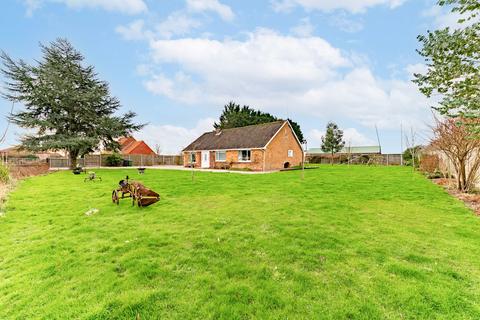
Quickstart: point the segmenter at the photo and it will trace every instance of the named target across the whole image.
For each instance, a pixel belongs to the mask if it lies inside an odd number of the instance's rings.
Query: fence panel
[[[70,162],[68,158],[50,158],[49,160],[50,168],[67,168],[70,166]]]
[[[101,155],[85,155],[84,158],[84,166],[87,167],[100,167],[102,162]]]
[[[350,161],[348,155],[342,154],[338,154],[333,156],[333,161],[330,155],[317,155],[307,154],[306,161],[310,163],[321,164],[329,164],[333,162],[334,164],[359,164],[382,165],[400,165],[402,154],[367,154],[363,155],[359,154],[354,154],[350,155]]]
[[[1,157],[1,162],[18,165],[41,164],[45,164],[48,160],[44,159],[24,157],[9,157],[6,155]]]
[[[125,155],[121,157],[125,160],[131,161],[131,165],[135,167],[147,166],[166,165],[183,165],[183,157],[179,155]],[[96,167],[107,166],[106,160],[109,155],[107,154],[100,155],[87,155],[77,160],[78,165],[82,167]],[[48,161],[50,165],[50,168],[66,168],[70,167],[70,160],[67,158],[50,158]]]

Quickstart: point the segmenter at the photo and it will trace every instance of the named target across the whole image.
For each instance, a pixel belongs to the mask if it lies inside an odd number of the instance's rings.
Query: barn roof
[[[247,149],[264,148],[268,143],[280,129],[284,125],[285,121],[282,120],[269,123],[228,129],[224,129],[217,131],[207,132],[198,138],[182,151],[208,150],[219,150],[242,149]]]

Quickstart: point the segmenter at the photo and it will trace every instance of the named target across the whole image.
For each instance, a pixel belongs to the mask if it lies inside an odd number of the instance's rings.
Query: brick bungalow
[[[303,158],[303,149],[301,144],[288,121],[277,121],[271,123],[255,125],[237,128],[218,130],[205,133],[193,142],[183,150],[184,163],[185,167],[207,168],[214,169],[242,169],[256,171],[268,171],[277,170],[294,166],[301,165]]]

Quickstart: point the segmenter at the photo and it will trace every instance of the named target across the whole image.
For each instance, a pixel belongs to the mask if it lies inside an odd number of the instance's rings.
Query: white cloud
[[[363,28],[363,23],[360,21],[349,18],[344,12],[340,13],[332,16],[329,21],[331,25],[338,28],[343,31],[350,33],[360,32]]]
[[[206,118],[198,121],[195,127],[191,128],[187,128],[179,126],[169,125],[148,125],[135,135],[137,139],[144,140],[153,148],[157,145],[159,145],[161,150],[161,154],[167,155],[168,154],[177,154],[191,142],[205,132],[213,130],[213,124],[215,120],[211,118]]]
[[[202,24],[199,20],[194,18],[183,10],[179,11],[176,11],[170,14],[162,21],[156,24],[150,23],[150,28],[146,28],[144,20],[136,20],[125,26],[118,26],[115,31],[120,34],[126,40],[141,40],[165,39],[169,39],[175,36],[184,36],[188,34],[193,30],[199,28]]]
[[[367,65],[354,55],[347,55],[324,40],[318,37],[301,38],[279,34],[270,30],[260,29],[247,35],[246,39],[240,40],[226,39],[222,41],[207,39],[195,39],[159,40],[150,42],[153,62],[161,66],[167,65],[176,70],[173,74],[163,73],[152,76],[144,83],[150,92],[192,105],[207,105],[218,106],[232,100],[276,113],[283,112],[286,107],[298,114],[326,119],[349,119],[369,127],[397,128],[400,122],[423,125],[423,119],[429,118],[428,103],[409,79],[384,79],[376,77]]]
[[[296,26],[291,29],[291,33],[300,37],[311,37],[314,31],[314,27],[311,23],[310,19],[307,17],[302,19],[301,19],[300,23]]]
[[[377,145],[378,143],[362,134],[355,128],[345,128],[347,129],[342,129],[344,133],[343,139],[345,142],[346,146],[350,145],[351,146],[366,146]],[[321,146],[321,141],[322,135],[323,137],[326,132],[316,129],[310,131],[307,135],[307,139],[309,144],[309,148],[317,148]]]
[[[353,13],[363,13],[370,7],[381,5],[385,5],[391,8],[395,8],[403,4],[407,0],[272,0],[271,2],[275,11],[288,11],[297,6],[300,6],[307,10],[318,10],[328,12],[339,10],[344,10]]]
[[[41,0],[24,0],[24,4],[26,8],[27,11],[26,12],[27,16],[32,16],[34,12],[35,11],[39,8],[41,7]]]
[[[235,17],[234,13],[230,7],[226,5],[221,3],[217,0],[187,0],[187,7],[190,11],[197,12],[211,11],[217,13],[223,20],[228,21],[232,21]]]
[[[197,28],[201,26],[200,22],[181,12],[174,12],[168,16],[165,20],[160,23],[156,25],[155,29],[158,35],[163,38],[170,38],[174,35],[185,35],[189,33],[193,29]]]
[[[27,8],[27,14],[30,15],[37,9],[46,3],[61,3],[71,8],[79,9],[84,8],[100,8],[109,11],[114,11],[121,12],[127,14],[138,14],[144,12],[148,10],[147,6],[143,0],[24,0],[24,3]]]
[[[145,24],[143,20],[136,20],[125,26],[119,26],[114,30],[118,33],[126,40],[144,40],[150,38],[153,34],[149,31],[144,29],[144,24]]]

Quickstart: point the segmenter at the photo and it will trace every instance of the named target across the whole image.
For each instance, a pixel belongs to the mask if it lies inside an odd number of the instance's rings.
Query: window
[[[218,162],[225,162],[226,160],[226,151],[216,151],[215,161],[216,160]]]
[[[239,151],[239,161],[242,162],[247,162],[251,161],[251,151],[249,150],[243,150]]]
[[[191,152],[190,155],[190,163],[196,163],[196,154],[193,152]]]
[[[288,150],[288,157],[293,157],[294,155],[294,151],[292,150]]]

